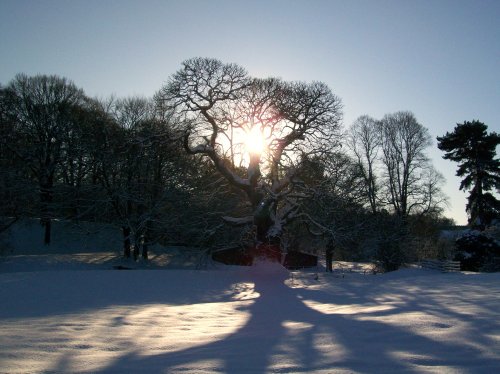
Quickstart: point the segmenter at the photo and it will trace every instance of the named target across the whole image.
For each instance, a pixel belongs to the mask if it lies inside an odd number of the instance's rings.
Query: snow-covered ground
[[[135,270],[112,270],[111,264],[116,263],[116,251],[103,248],[105,260],[89,261],[100,253],[65,254],[62,246],[58,253],[22,254],[15,250],[0,261],[0,373],[111,373],[149,372],[236,373],[373,373],[402,372],[463,373],[494,373],[500,371],[500,274],[447,273],[418,269],[406,269],[382,275],[373,275],[359,271],[329,274],[321,272],[301,271],[289,272],[278,265],[264,263],[251,267],[212,266],[204,270],[195,270],[190,264],[184,269],[156,266],[154,270],[140,266]]]

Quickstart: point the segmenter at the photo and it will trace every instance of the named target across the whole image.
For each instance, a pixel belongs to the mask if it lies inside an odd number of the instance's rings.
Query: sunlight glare
[[[245,147],[247,151],[251,154],[262,154],[265,148],[265,143],[264,136],[261,131],[261,130],[257,125],[251,129],[251,131],[246,133],[245,138]]]

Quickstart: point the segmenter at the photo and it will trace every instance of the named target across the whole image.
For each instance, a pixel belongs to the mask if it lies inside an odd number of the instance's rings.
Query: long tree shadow
[[[454,369],[466,367],[469,362],[482,362],[478,371],[487,372],[499,367],[498,357],[483,357],[479,349],[448,340],[442,341],[416,333],[404,327],[373,320],[372,316],[389,315],[394,312],[368,308],[364,315],[336,312],[322,312],[311,306],[311,302],[321,305],[334,302],[336,306],[373,306],[372,302],[352,292],[337,299],[325,291],[291,287],[285,283],[289,275],[283,271],[273,275],[252,273],[247,281],[253,282],[259,297],[243,310],[249,314],[249,319],[242,327],[223,339],[177,351],[153,355],[147,355],[137,350],[119,358],[100,371],[101,373],[116,372],[140,372],[146,369],[156,372],[168,372],[211,368],[215,372],[237,373],[254,372],[258,373],[273,372],[301,372],[341,370],[360,372],[391,372],[416,371],[415,365],[438,368],[443,367]],[[412,310],[416,305],[414,301],[407,305],[403,302],[399,312]],[[439,325],[435,328],[448,328]]]

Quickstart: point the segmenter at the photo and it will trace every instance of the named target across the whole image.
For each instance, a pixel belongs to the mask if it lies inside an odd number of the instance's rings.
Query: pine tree
[[[441,137],[437,137],[439,149],[445,152],[443,158],[458,162],[458,167],[456,175],[463,178],[460,185],[460,190],[466,190],[470,191],[466,208],[469,215],[469,225],[482,229],[494,219],[500,217],[500,202],[490,191],[494,189],[499,190],[500,186],[500,162],[496,157],[496,148],[500,143],[500,135],[494,132],[487,134],[487,126],[481,122],[475,120],[456,125],[454,131]]]

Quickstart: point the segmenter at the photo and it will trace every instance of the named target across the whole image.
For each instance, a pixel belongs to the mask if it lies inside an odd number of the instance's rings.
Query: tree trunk
[[[137,261],[139,256],[139,249],[140,245],[139,241],[137,241],[134,246],[133,253],[133,254],[134,261]]]
[[[334,246],[333,241],[330,240],[327,244],[325,251],[326,263],[326,271],[329,272],[333,272],[333,258]]]
[[[141,232],[136,232],[134,243],[133,254],[134,261],[138,261],[140,248],[142,244],[142,236]]]
[[[40,183],[40,191],[41,213],[41,223],[44,228],[44,245],[50,245],[51,241],[51,220],[50,207],[52,200],[52,192],[53,184],[51,178],[48,178]]]
[[[273,219],[271,217],[271,210],[272,208],[269,203],[262,203],[257,210],[256,214],[254,216],[254,222],[256,229],[256,234],[255,257],[262,257],[274,261],[281,262],[281,239],[278,233],[270,233],[274,225]]]
[[[150,221],[148,221],[144,230],[142,241],[142,257],[144,260],[148,260],[149,250],[149,227],[151,226]]]
[[[149,250],[146,236],[145,235],[144,240],[142,247],[142,257],[144,260],[148,260],[148,252]]]
[[[130,237],[131,231],[129,227],[127,226],[123,226],[122,228],[123,236],[124,256],[126,258],[130,258],[131,254],[131,244]]]
[[[46,245],[50,245],[51,241],[51,220],[48,216],[48,218],[44,218],[43,222],[44,228],[44,244]]]
[[[477,227],[480,231],[484,231],[486,227],[485,222],[484,198],[483,193],[483,181],[481,177],[481,173],[479,170],[477,173],[476,181],[477,197],[476,201],[477,217],[477,222],[475,222],[475,223]]]

